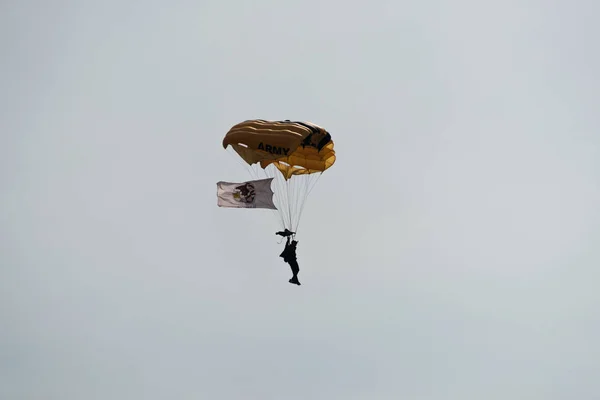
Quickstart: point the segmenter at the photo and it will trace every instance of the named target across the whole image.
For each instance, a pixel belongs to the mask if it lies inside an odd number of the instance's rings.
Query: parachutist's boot
[[[296,276],[292,277],[289,281],[291,283],[298,285],[300,285],[300,282],[299,282],[297,277]]]

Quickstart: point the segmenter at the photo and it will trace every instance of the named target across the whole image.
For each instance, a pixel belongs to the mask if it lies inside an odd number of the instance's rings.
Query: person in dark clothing
[[[296,247],[298,242],[296,240],[292,240],[288,234],[285,247],[283,251],[280,255],[285,262],[289,264],[293,274],[293,276],[289,281],[289,282],[300,286],[300,283],[297,276],[299,272],[299,266],[297,261],[296,252]]]

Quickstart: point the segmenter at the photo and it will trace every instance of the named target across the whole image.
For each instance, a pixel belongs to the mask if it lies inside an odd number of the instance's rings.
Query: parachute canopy
[[[308,122],[277,121],[257,120],[248,120],[235,125],[228,131],[223,140],[223,148],[231,146],[246,163],[250,165],[257,163],[264,169],[271,164],[281,172],[286,181],[295,175],[311,174],[325,171],[333,165],[336,159],[333,142],[329,133],[323,128]]]
[[[306,199],[323,172],[332,166],[336,159],[334,144],[328,131],[321,127],[309,122],[273,121],[254,119],[235,124],[226,134],[222,143],[227,152],[233,155],[250,173],[255,180],[273,178],[272,183],[274,190],[273,200],[277,209],[272,211],[278,214],[282,227],[296,233]]]

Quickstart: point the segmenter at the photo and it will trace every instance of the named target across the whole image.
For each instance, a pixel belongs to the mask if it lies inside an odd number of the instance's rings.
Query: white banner
[[[220,207],[239,208],[256,208],[277,209],[273,202],[273,192],[271,188],[272,177],[267,179],[250,181],[239,183],[234,183],[221,181],[217,183],[217,191],[218,201],[217,205]]]

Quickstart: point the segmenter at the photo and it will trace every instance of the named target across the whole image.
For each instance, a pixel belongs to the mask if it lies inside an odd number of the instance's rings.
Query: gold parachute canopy
[[[249,164],[259,163],[263,169],[272,164],[282,173],[286,180],[295,175],[311,174],[324,171],[333,165],[336,159],[333,142],[329,133],[323,128],[309,122],[281,121],[271,121],[256,119],[242,122],[235,125],[228,131],[223,140],[223,147],[227,148],[230,144],[243,160]]]

